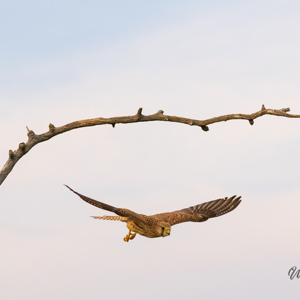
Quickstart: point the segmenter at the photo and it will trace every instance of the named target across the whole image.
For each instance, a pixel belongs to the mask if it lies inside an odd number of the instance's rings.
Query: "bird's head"
[[[171,225],[169,223],[165,222],[159,222],[158,224],[161,232],[161,236],[164,237],[169,236],[171,231]]]

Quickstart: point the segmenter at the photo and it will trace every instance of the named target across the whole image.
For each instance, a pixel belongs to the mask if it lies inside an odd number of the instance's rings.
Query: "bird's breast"
[[[153,227],[145,224],[137,224],[133,221],[128,221],[127,223],[127,227],[128,229],[141,235],[150,238],[160,237],[160,236]]]

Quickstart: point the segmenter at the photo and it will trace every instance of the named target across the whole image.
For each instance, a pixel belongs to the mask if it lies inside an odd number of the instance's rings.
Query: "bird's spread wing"
[[[88,203],[102,209],[113,212],[118,215],[124,217],[126,217],[137,222],[140,222],[145,223],[146,221],[143,215],[139,214],[136,213],[130,210],[122,208],[117,208],[112,206],[95,200],[85,196],[75,191],[69,187],[70,186],[64,185],[68,188],[82,199]]]
[[[216,217],[227,213],[235,209],[239,205],[241,201],[241,197],[231,196],[233,197],[219,199],[207,202],[194,206],[177,211],[166,213],[157,214],[152,216],[159,220],[164,221],[172,225],[184,222],[202,222],[207,220],[210,218]]]

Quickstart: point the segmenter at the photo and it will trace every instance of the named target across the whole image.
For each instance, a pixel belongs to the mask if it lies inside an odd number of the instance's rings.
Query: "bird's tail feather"
[[[118,221],[127,222],[128,218],[127,217],[117,216],[92,216],[92,218],[97,219],[107,220],[111,220]]]

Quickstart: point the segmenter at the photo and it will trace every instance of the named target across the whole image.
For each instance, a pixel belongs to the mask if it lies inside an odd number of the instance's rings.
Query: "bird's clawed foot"
[[[128,241],[131,240],[135,238],[136,234],[137,233],[131,233],[131,232],[130,230],[128,235],[126,235],[126,238],[125,236],[123,240],[126,242],[130,242]]]

